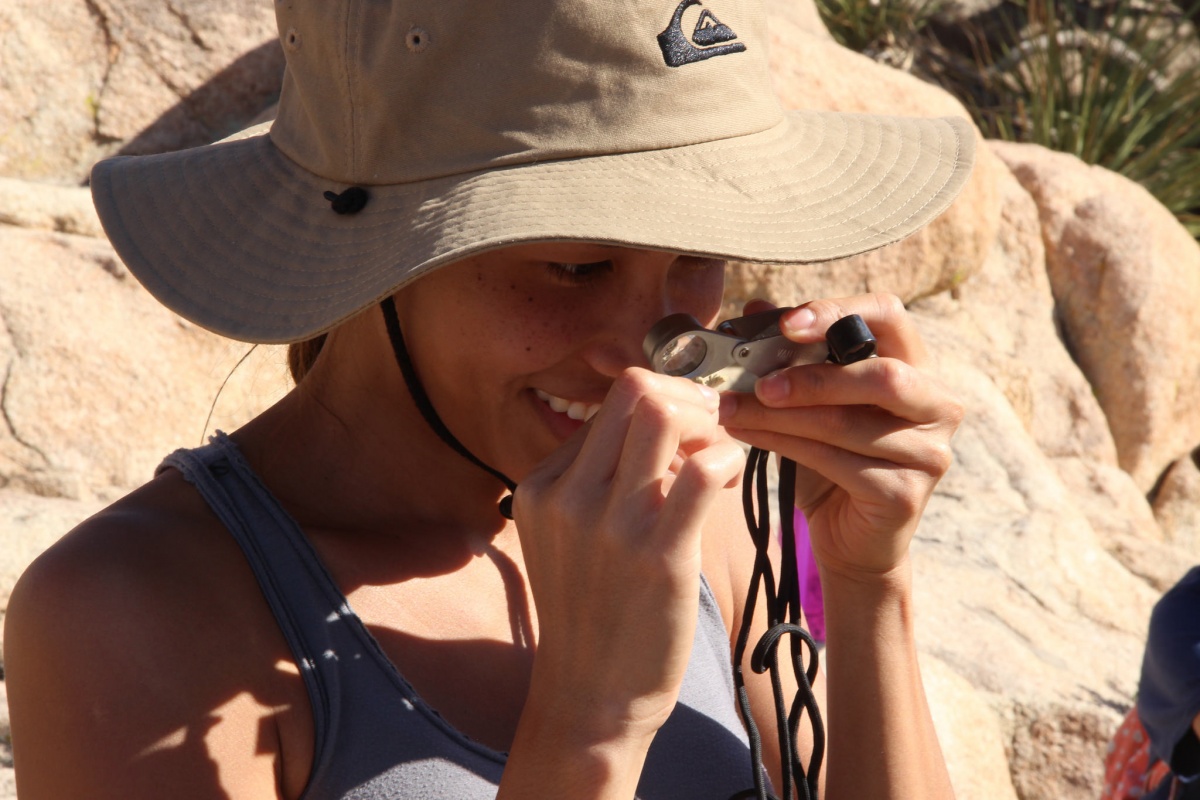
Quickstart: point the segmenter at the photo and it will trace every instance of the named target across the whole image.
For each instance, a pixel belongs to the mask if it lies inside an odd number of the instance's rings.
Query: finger
[[[771,302],[757,298],[749,301],[744,305],[743,314],[748,316],[773,310],[778,307]]]
[[[859,513],[870,517],[904,520],[912,519],[921,513],[937,477],[921,469],[869,457],[814,440],[785,437],[776,432],[747,432],[743,442],[780,453],[847,492],[854,500]],[[796,501],[802,505],[799,493]]]
[[[634,412],[644,397],[653,396],[681,407],[701,407],[715,412],[720,400],[713,390],[683,379],[660,375],[641,368],[632,368],[625,371],[615,379],[599,410],[590,421],[588,433],[574,462],[588,471],[590,479],[608,481],[613,477],[620,462]]]
[[[727,433],[742,440],[752,433],[769,434],[776,437],[778,452],[788,456],[788,440],[792,438],[822,442],[860,455],[897,464],[935,469],[944,462],[948,469],[949,450],[948,442],[953,429],[949,427],[916,425],[876,408],[867,406],[819,406],[774,413],[778,416],[777,424],[754,430],[726,427]]]
[[[796,461],[814,444],[820,444],[851,455],[871,460],[882,467],[893,467],[916,470],[928,475],[940,477],[948,471],[953,461],[953,453],[948,436],[910,429],[895,430],[872,439],[854,432],[839,438],[817,425],[813,425],[809,435],[775,430],[752,430],[728,429],[729,436],[752,446],[767,450]]]
[[[663,542],[664,546],[676,548],[686,545],[686,532],[700,530],[713,504],[723,489],[736,484],[744,467],[745,453],[735,442],[724,437],[719,441],[694,453],[681,465],[663,504],[660,518],[664,524],[660,526],[673,539]]]
[[[656,486],[670,471],[677,458],[684,457],[726,438],[718,426],[715,410],[660,395],[647,395],[642,398],[633,412],[613,481],[617,494],[637,494],[649,486]]]
[[[880,408],[900,419],[917,424],[930,424],[961,419],[961,409],[952,395],[935,379],[901,360],[888,358],[876,358],[844,366],[829,364],[803,365],[777,371],[757,381],[754,395],[728,393],[722,397],[720,417],[722,424],[743,428],[766,428],[778,423],[779,415],[767,413],[772,410],[824,406],[845,406],[866,405]]]
[[[927,354],[918,332],[900,299],[893,294],[877,293],[840,299],[812,301],[783,314],[780,321],[781,329],[788,338],[798,342],[823,341],[830,326],[844,317],[854,313],[860,315],[877,339],[877,352],[882,357],[896,358],[917,366],[923,365],[927,359]]]

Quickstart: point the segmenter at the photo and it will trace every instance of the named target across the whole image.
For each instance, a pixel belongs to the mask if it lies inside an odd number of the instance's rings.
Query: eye
[[[579,264],[559,262],[548,262],[547,266],[554,276],[566,282],[573,283],[585,283],[595,279],[612,270],[614,266],[612,260],[606,260]]]

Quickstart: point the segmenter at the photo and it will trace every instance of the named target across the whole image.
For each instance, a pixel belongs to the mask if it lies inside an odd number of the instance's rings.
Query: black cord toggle
[[[345,190],[339,194],[332,191],[325,191],[322,196],[331,203],[332,210],[340,215],[353,214],[363,209],[369,200],[369,193],[363,188],[356,185]]]

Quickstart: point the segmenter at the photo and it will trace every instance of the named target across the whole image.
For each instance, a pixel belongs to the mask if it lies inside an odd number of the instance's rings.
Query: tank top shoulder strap
[[[338,651],[337,635],[345,626],[330,625],[353,614],[303,532],[263,484],[233,442],[220,431],[203,448],[177,450],[166,458],[157,469],[176,468],[193,485],[237,542],[245,556],[299,668],[313,706],[314,734],[314,771],[319,770],[325,748],[337,726],[341,705],[335,665],[327,655]]]

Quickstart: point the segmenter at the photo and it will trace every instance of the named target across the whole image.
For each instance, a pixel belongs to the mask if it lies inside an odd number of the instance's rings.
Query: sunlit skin
[[[826,797],[941,798],[952,796],[915,665],[907,549],[925,503],[948,463],[948,441],[962,414],[956,402],[922,371],[924,351],[900,303],[883,295],[824,301],[784,317],[788,336],[813,342],[843,313],[861,313],[879,338],[881,358],[844,368],[821,365],[794,368],[759,386],[758,395],[725,396],[646,370],[640,339],[661,316],[684,311],[711,325],[720,305],[724,265],[714,260],[590,244],[555,243],[496,250],[438,270],[396,293],[396,306],[416,369],[442,420],[474,454],[517,482],[514,524],[496,514],[500,483],[450,450],[423,422],[402,380],[377,307],[334,329],[308,378],[278,404],[232,435],[253,467],[306,533],[358,614],[420,694],[462,732],[510,755],[500,797],[630,798],[651,740],[675,702],[695,627],[699,574],[705,573],[731,635],[737,630],[752,559],[737,489],[743,453],[730,435],[789,456],[802,464],[797,496],[807,512],[825,586],[832,679],[817,681],[829,728]],[[295,672],[281,669],[288,651],[235,544],[186,483],[170,471],[80,527],[40,560],[15,590],[7,616],[6,666],[21,798],[298,797],[311,767],[312,727],[306,691]],[[769,682],[755,678],[749,690],[766,741],[774,740]],[[547,396],[599,409],[587,423],[553,410]],[[569,699],[605,698],[584,706]]]

